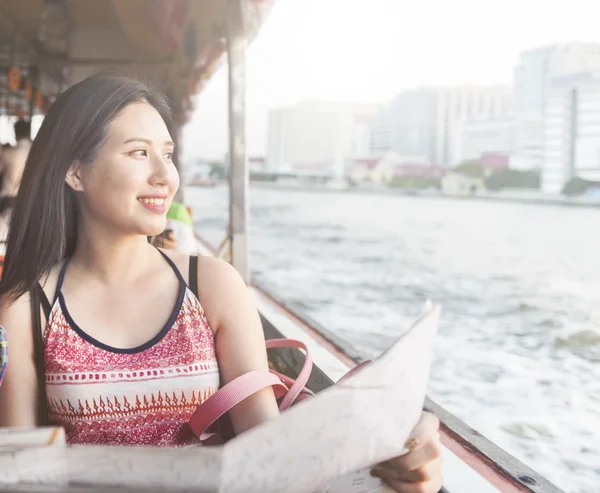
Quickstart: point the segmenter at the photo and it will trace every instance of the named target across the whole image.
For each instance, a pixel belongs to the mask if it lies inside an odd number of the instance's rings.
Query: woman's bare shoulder
[[[215,305],[229,307],[233,304],[243,301],[248,297],[249,293],[246,284],[236,269],[229,263],[221,259],[210,256],[202,256],[198,258],[198,268],[197,272],[198,282],[198,289],[202,297],[206,300]]]
[[[252,315],[255,310],[247,285],[234,267],[224,260],[210,256],[199,256],[198,261],[198,290],[200,300],[213,330],[217,330],[227,319],[236,318],[245,319]]]
[[[216,276],[220,278],[239,277],[238,273],[233,266],[224,260],[213,256],[198,256],[198,273],[206,275]]]
[[[206,286],[211,286],[217,290],[223,282],[227,283],[233,280],[236,281],[241,278],[237,272],[230,264],[223,260],[210,255],[198,255],[198,267],[197,272],[198,286],[201,291]],[[191,256],[188,254],[182,253],[175,250],[161,250],[176,266],[188,284],[190,282],[189,275],[190,262]]]

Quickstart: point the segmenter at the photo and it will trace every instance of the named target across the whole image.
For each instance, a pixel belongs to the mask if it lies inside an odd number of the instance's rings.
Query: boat
[[[194,108],[194,100],[227,56],[228,60],[230,141],[230,218],[227,238],[220,253],[198,236],[198,247],[203,254],[226,256],[248,284],[256,299],[267,340],[282,337],[302,340],[309,348],[316,363],[307,386],[317,393],[329,387],[357,363],[344,341],[279,296],[252,282],[248,251],[248,169],[244,137],[245,116],[244,103],[244,60],[246,45],[256,37],[275,0],[213,0],[209,1],[175,0],[79,0],[75,1],[1,0],[0,6],[0,99],[3,116],[42,117],[60,92],[89,75],[104,69],[114,68],[126,75],[153,79],[163,85],[174,102],[177,126],[176,139],[180,139],[180,129],[189,119]],[[445,460],[445,481],[443,493],[561,493],[558,488],[432,401],[428,399],[425,407],[440,418]],[[297,376],[304,358],[297,349],[270,350],[269,361],[273,368],[292,377]],[[0,491],[116,491],[107,487],[72,484],[66,487],[49,484],[0,485]],[[185,163],[176,155],[174,161],[182,173]],[[133,484],[126,491],[144,491]],[[184,190],[180,191],[179,201],[185,202]]]

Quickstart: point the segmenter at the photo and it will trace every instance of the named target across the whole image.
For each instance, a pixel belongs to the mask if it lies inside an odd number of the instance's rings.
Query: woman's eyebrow
[[[144,138],[138,137],[133,137],[128,139],[123,143],[125,144],[133,142],[139,142],[144,143],[148,145],[150,145],[153,143],[149,140]],[[175,143],[172,141],[165,141],[165,145],[175,146]]]

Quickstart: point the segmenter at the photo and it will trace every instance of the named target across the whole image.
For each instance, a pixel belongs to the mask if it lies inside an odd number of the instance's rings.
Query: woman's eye
[[[165,157],[168,160],[172,160],[173,156],[173,154],[174,153],[170,152],[166,154]]]
[[[139,157],[145,157],[147,156],[147,152],[146,149],[139,149],[132,152],[133,155]]]

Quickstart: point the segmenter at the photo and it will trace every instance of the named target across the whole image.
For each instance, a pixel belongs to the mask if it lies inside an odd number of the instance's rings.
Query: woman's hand
[[[372,469],[371,474],[382,479],[398,493],[438,493],[442,486],[442,447],[439,432],[439,420],[432,413],[424,412],[418,424],[414,430],[407,444],[409,452],[404,455],[379,464]]]

